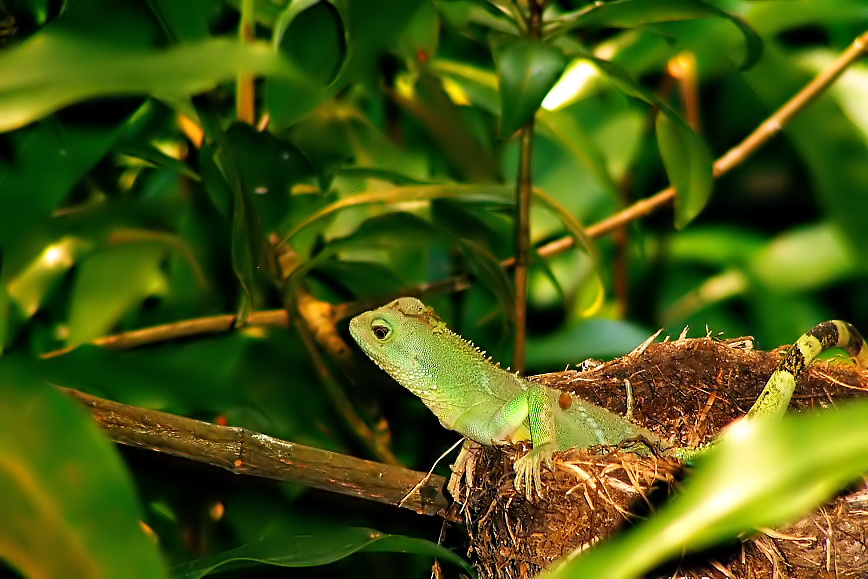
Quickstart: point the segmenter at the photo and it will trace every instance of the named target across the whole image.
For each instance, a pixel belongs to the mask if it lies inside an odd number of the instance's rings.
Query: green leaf
[[[333,81],[346,57],[346,32],[341,14],[333,3],[317,0],[303,0],[289,3],[275,26],[273,40],[275,48],[293,62],[317,84],[326,85]],[[314,45],[317,50],[310,50]]]
[[[312,269],[330,260],[343,251],[354,251],[360,249],[375,249],[397,250],[413,244],[429,244],[438,232],[425,220],[407,212],[392,212],[372,218],[365,221],[352,233],[347,236],[332,240],[315,256],[301,263],[287,275],[287,282],[295,282]]]
[[[22,311],[28,318],[34,315],[43,303],[47,300],[69,271],[82,257],[92,249],[92,244],[74,237],[65,237],[55,243],[48,245],[30,264],[8,283],[7,289],[9,296],[17,302]]]
[[[226,132],[226,143],[237,167],[247,202],[255,206],[257,215],[263,219],[262,227],[266,231],[272,231],[277,228],[287,213],[290,200],[292,186],[313,176],[313,170],[301,150],[292,143],[276,137],[268,132],[262,132],[244,123],[233,123]]]
[[[579,324],[571,324],[558,331],[542,337],[529,336],[527,347],[528,366],[535,368],[562,368],[566,365],[576,364],[587,358],[610,358],[622,355],[630,351],[647,339],[649,332],[645,329],[624,321],[600,319],[591,319]]]
[[[500,135],[507,138],[528,122],[538,110],[543,100],[563,72],[566,63],[564,56],[551,45],[542,41],[525,38],[520,38],[511,41],[495,52],[497,69],[500,86],[501,104]]]
[[[430,63],[430,68],[444,78],[444,86],[447,81],[459,87],[462,93],[476,106],[494,115],[500,116],[501,106],[497,75],[493,72],[487,69],[465,63],[442,59],[438,58]]]
[[[49,217],[62,202],[73,187],[108,152],[120,133],[120,121],[83,125],[70,121],[61,121],[55,118],[9,134],[8,141],[14,164],[0,159],[0,249],[7,249],[20,243],[23,238]],[[4,116],[0,105],[0,119]]]
[[[865,161],[865,134],[858,130],[829,95],[821,95],[788,124],[782,131],[798,152],[803,167],[810,176],[810,182],[816,189],[821,206],[850,244],[857,256],[868,255],[868,229],[865,225],[865,217],[868,213],[868,176],[868,165]],[[774,110],[804,86],[809,79],[799,64],[771,46],[763,59],[755,69],[744,75],[745,80],[768,109]]]
[[[678,197],[675,216],[676,227],[684,227],[701,211],[708,199],[713,181],[713,170],[711,153],[702,138],[667,104],[642,85],[634,81],[622,67],[613,62],[589,56],[586,58],[592,63],[616,86],[629,95],[644,101],[658,109],[657,130],[662,156],[670,181],[678,190]]]
[[[407,186],[349,196],[335,202],[311,214],[293,228],[284,238],[281,243],[285,243],[289,241],[300,232],[314,223],[346,209],[361,207],[374,204],[393,203],[439,199],[458,199],[466,201],[509,203],[514,194],[514,187],[495,185],[473,185],[438,184],[432,185]]]
[[[761,283],[763,288],[778,293],[789,293],[809,291],[826,287],[843,279],[857,274],[858,262],[850,247],[836,229],[828,223],[820,223],[791,230],[777,237],[760,250],[754,253],[747,266],[753,279]]]
[[[680,229],[684,227],[701,212],[707,203],[710,196],[713,184],[712,158],[706,146],[697,144],[698,136],[691,130],[687,130],[684,126],[672,122],[671,118],[663,114],[658,114],[656,124],[658,142],[662,159],[672,186],[676,188],[677,200],[675,206],[675,226]]]
[[[472,567],[460,557],[447,549],[429,541],[405,536],[384,534],[371,529],[359,528],[348,528],[326,534],[297,536],[271,535],[225,552],[181,565],[172,569],[172,576],[178,579],[198,579],[217,569],[236,569],[260,563],[285,567],[305,567],[323,565],[337,561],[358,552],[382,552],[411,553],[433,557],[452,563],[474,578],[475,574]]]
[[[512,285],[500,263],[486,247],[469,239],[458,239],[458,246],[471,273],[484,287],[494,295],[500,305],[509,316],[514,312],[514,299],[512,293]]]
[[[165,575],[155,543],[147,539],[139,524],[140,514],[132,483],[117,453],[88,414],[65,395],[38,379],[27,365],[16,358],[0,358],[0,383],[2,387],[0,410],[0,508],[4,521],[0,528],[0,557],[26,576],[35,577],[126,577],[157,578]]]
[[[244,395],[237,385],[236,373],[250,343],[248,338],[237,332],[208,339],[173,342],[166,346],[134,349],[122,353],[101,347],[85,344],[64,355],[40,360],[40,371],[45,378],[53,383],[81,390],[128,404],[183,414],[208,412],[213,415],[231,408]]]
[[[201,180],[198,174],[187,164],[162,152],[150,143],[139,143],[133,141],[123,144],[120,148],[121,152],[133,158],[140,159],[147,162],[156,167],[161,167],[173,170],[197,182]]]
[[[754,65],[762,55],[763,49],[762,39],[752,27],[739,17],[728,13],[710,3],[703,0],[618,0],[610,2],[592,4],[585,8],[563,15],[558,19],[562,25],[558,31],[563,32],[582,27],[635,28],[650,24],[716,17],[727,19],[738,28],[745,40],[745,56],[740,68],[744,70]]]
[[[311,90],[301,91],[295,83],[276,78],[269,81],[266,94],[266,106],[276,126],[281,127],[289,126],[311,111],[329,96],[329,92],[323,89],[333,83],[346,60],[347,32],[340,12],[333,3],[317,0],[304,0],[288,3],[275,26],[272,40],[275,50],[289,59],[313,81]]]
[[[199,115],[203,123],[206,135],[216,144],[213,161],[218,169],[217,173],[206,163],[207,173],[203,171],[207,183],[214,183],[212,196],[219,209],[227,194],[231,199],[231,249],[233,269],[243,294],[238,313],[239,323],[244,324],[253,306],[254,273],[258,266],[271,264],[264,258],[267,248],[262,231],[262,226],[251,200],[252,192],[248,185],[258,182],[261,176],[256,174],[255,168],[251,171],[241,171],[245,158],[241,145],[235,150],[228,134],[223,129],[212,101],[200,97],[196,102]],[[245,136],[250,129],[238,128],[242,125],[238,123],[229,128],[237,134]],[[237,152],[241,162],[235,158]]]
[[[156,243],[139,243],[109,247],[87,258],[78,268],[72,294],[67,346],[75,346],[108,333],[123,316],[139,305],[147,297],[165,291],[166,280],[159,266],[165,254],[165,247]]]
[[[224,39],[215,39],[169,49],[147,49],[118,46],[111,50],[102,49],[83,38],[55,35],[44,32],[16,48],[0,53],[0,75],[6,80],[0,88],[0,131],[12,130],[74,103],[105,96],[158,94],[179,97],[201,93],[235,77],[240,73],[273,75],[285,79],[302,91],[311,85],[264,42],[246,43]]]
[[[591,137],[569,113],[565,111],[554,112],[541,110],[538,115],[538,126],[540,130],[549,136],[584,165],[602,189],[614,199],[619,199],[621,196],[619,188],[610,171],[605,157],[600,149]]]
[[[400,186],[411,185],[424,185],[435,184],[430,181],[417,179],[408,175],[389,169],[370,167],[357,167],[350,166],[339,169],[336,175],[354,178],[370,179],[384,181]]]
[[[469,113],[457,105],[445,90],[441,80],[433,75],[427,68],[423,68],[411,79],[407,79],[406,84],[415,81],[411,90],[393,91],[391,95],[395,102],[419,120],[438,144],[443,154],[465,180],[477,183],[488,183],[501,181],[497,164],[491,150],[491,144],[485,142],[487,135],[473,130],[473,126],[467,122]]]
[[[603,577],[617,579],[637,577],[670,558],[707,548],[759,528],[777,526],[793,520],[824,501],[868,470],[868,401],[841,403],[836,409],[803,415],[790,415],[779,421],[755,420],[736,423],[701,459],[695,470],[683,483],[683,490],[667,505],[642,524],[576,558],[555,564],[541,579],[576,577]]]
[[[11,299],[5,287],[0,283],[0,355],[2,355],[6,348],[13,342],[21,328],[26,317],[16,302]]]

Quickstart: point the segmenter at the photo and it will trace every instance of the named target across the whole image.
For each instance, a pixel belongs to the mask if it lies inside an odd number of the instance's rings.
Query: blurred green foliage
[[[868,329],[868,190],[868,66],[859,63],[761,150],[712,183],[711,160],[733,147],[868,28],[864,0],[798,0],[790,2],[683,0],[553,1],[544,15],[543,40],[528,40],[520,2],[471,0],[149,0],[1,0],[0,19],[0,467],[1,558],[22,573],[50,575],[56,568],[98,570],[107,576],[158,576],[160,568],[203,569],[241,544],[259,561],[324,563],[361,549],[367,551],[328,569],[353,577],[360,565],[381,576],[423,576],[430,559],[371,554],[379,549],[435,555],[433,547],[411,538],[436,538],[440,523],[384,508],[114,448],[75,407],[46,383],[77,388],[114,400],[244,427],[281,438],[370,458],[365,441],[345,423],[296,329],[256,327],[117,352],[82,344],[107,334],[214,315],[285,307],[303,291],[333,304],[381,302],[460,273],[472,276],[470,289],[425,297],[453,327],[508,365],[511,348],[511,283],[498,262],[513,256],[512,193],[518,160],[517,130],[536,112],[534,244],[574,236],[580,248],[532,261],[527,365],[537,371],[554,371],[592,356],[614,356],[629,350],[662,325],[675,334],[686,324],[731,336],[754,335],[766,349],[790,342],[818,321],[838,317]],[[394,452],[403,463],[424,471],[453,439],[420,404],[356,355],[357,364],[336,386],[373,428],[388,424]],[[623,234],[587,240],[581,225],[597,222],[671,184],[679,188],[676,206],[630,224]],[[254,78],[255,116],[264,130],[237,121],[236,88],[243,78]],[[290,537],[354,532],[350,552]],[[242,11],[254,24],[254,41],[238,40]],[[281,280],[276,263],[289,256],[289,278]],[[20,545],[38,527],[47,542]],[[81,345],[51,360],[39,354]],[[697,92],[678,90],[694,75]]]

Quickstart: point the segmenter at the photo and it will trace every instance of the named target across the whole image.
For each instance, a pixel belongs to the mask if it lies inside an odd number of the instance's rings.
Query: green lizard
[[[351,335],[367,355],[398,382],[420,398],[446,427],[484,445],[530,441],[533,449],[515,461],[515,487],[530,499],[533,494],[541,495],[541,472],[543,467],[552,468],[552,452],[601,445],[609,446],[624,445],[641,454],[655,453],[689,460],[702,451],[677,446],[621,416],[579,398],[526,380],[492,363],[485,353],[447,328],[434,311],[417,299],[406,297],[354,317],[350,323]],[[773,373],[746,418],[779,417],[786,411],[800,373],[825,349],[842,346],[863,368],[868,368],[868,348],[857,331],[847,322],[829,321],[819,324],[799,339]]]

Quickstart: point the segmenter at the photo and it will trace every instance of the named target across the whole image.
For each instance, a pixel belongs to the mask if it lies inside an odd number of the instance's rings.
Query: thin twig
[[[721,176],[742,162],[778,132],[799,112],[830,86],[845,70],[868,52],[868,32],[864,32],[829,68],[821,72],[815,79],[771,116],[743,141],[715,161],[713,168],[715,178]],[[142,329],[97,339],[88,343],[110,348],[125,349],[167,340],[231,330],[235,319],[234,314],[195,319]],[[666,205],[675,198],[675,188],[668,187],[653,195],[640,200],[617,213],[587,228],[586,233],[588,238],[598,238],[647,215]],[[470,286],[471,278],[463,274],[443,280],[402,289],[395,295],[424,295],[433,293],[462,291]],[[384,299],[346,303],[335,306],[334,319],[338,321],[381,304]],[[254,313],[248,321],[248,325],[269,325],[288,326],[288,317],[282,309]],[[549,257],[566,251],[575,246],[574,237],[566,236],[538,247],[538,254],[543,257]],[[44,358],[66,353],[74,348],[67,348],[44,354]],[[500,263],[506,269],[514,266],[516,259],[510,258]]]
[[[741,163],[781,130],[792,118],[832,85],[835,80],[849,67],[868,52],[868,32],[864,32],[853,43],[840,57],[765,121],[743,141],[715,161],[713,168],[714,177],[718,178]],[[599,237],[616,229],[621,226],[645,216],[667,204],[675,198],[675,188],[669,187],[652,196],[637,202],[614,215],[589,227],[586,232],[589,238]],[[538,250],[540,255],[546,257],[560,253],[574,246],[574,240],[570,235],[541,246]]]
[[[337,334],[334,322],[330,314],[331,304],[317,300],[304,290],[298,290],[297,303],[300,318],[296,320],[296,326],[311,359],[315,365],[320,383],[337,411],[356,435],[376,457],[388,464],[398,464],[398,460],[389,447],[389,431],[384,422],[378,430],[372,429],[360,414],[344,390],[344,385],[335,376],[326,358],[317,346],[321,346],[331,354],[330,358],[335,360],[345,367],[349,364],[345,359],[350,351]],[[335,346],[333,339],[338,340],[339,344]]]
[[[237,318],[236,314],[224,314],[176,322],[134,330],[91,340],[88,344],[100,346],[108,349],[123,350],[184,338],[227,332],[235,329]],[[247,319],[246,326],[267,326],[288,327],[290,321],[286,311],[281,309],[253,312]],[[50,358],[68,353],[78,346],[71,346],[42,354],[41,358]]]
[[[407,508],[422,514],[444,516],[449,503],[442,490],[446,482],[444,477],[410,470],[402,467],[369,461],[282,440],[238,427],[227,427],[166,413],[123,404],[93,396],[77,390],[59,388],[86,406],[96,420],[117,443],[173,455],[219,467],[235,473],[267,478]],[[406,495],[424,478],[424,483],[416,494]]]

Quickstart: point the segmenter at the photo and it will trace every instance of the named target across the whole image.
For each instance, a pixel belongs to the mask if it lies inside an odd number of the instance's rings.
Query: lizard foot
[[[531,502],[535,495],[542,500],[543,496],[541,478],[541,474],[543,466],[553,470],[552,455],[556,446],[552,443],[547,443],[535,447],[526,454],[515,461],[514,468],[516,474],[514,486],[519,493],[524,492],[526,498]]]

